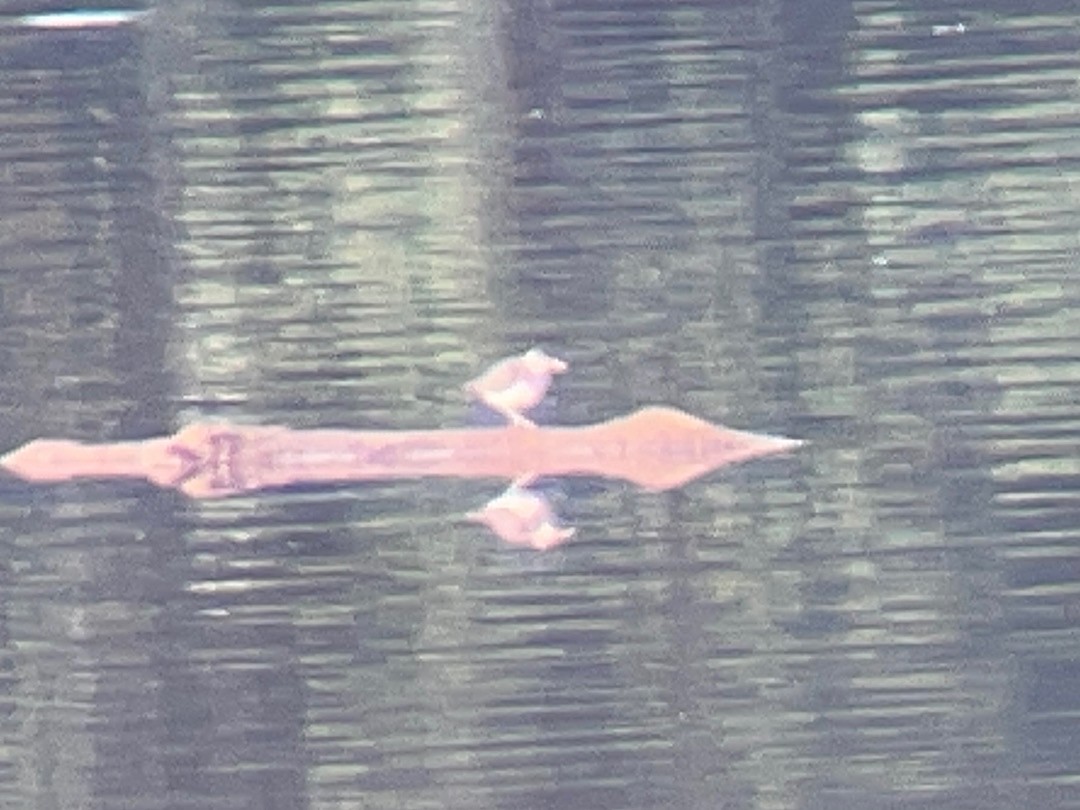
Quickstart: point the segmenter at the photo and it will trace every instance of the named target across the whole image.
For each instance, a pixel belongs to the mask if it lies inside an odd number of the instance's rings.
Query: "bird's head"
[[[539,348],[533,348],[526,352],[523,358],[526,367],[530,373],[538,375],[547,374],[561,374],[567,370],[568,365],[565,361],[549,355]]]

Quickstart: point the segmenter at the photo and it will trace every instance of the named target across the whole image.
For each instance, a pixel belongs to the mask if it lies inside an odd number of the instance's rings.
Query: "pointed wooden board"
[[[801,445],[801,441],[735,430],[714,424],[673,408],[654,406],[641,409],[633,414],[589,427],[551,430],[552,452],[546,460],[546,474],[567,475],[596,475],[621,478],[653,491],[677,487],[721,467],[756,458],[789,451]]]
[[[533,428],[513,426],[499,428],[403,431],[293,430],[282,427],[255,427],[224,424],[198,424],[185,427],[174,436],[141,441],[91,445],[65,440],[38,439],[0,458],[0,466],[29,481],[57,481],[93,477],[143,477],[160,486],[176,488],[195,498],[228,496],[259,489],[302,483],[356,481],[429,476],[492,477],[514,479],[543,476],[584,475],[621,478],[655,491],[679,486],[722,466],[794,449],[802,442],[729,429],[668,407],[649,407],[630,415],[591,426]]]

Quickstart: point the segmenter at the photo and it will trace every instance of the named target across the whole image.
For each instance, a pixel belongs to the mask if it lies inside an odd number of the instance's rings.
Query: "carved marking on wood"
[[[238,455],[244,444],[244,437],[238,433],[230,431],[220,431],[206,437],[206,446],[208,451],[205,455],[201,455],[190,447],[178,443],[170,445],[165,452],[180,461],[181,468],[178,474],[169,482],[170,486],[180,488],[201,478],[212,493],[226,494],[241,491],[246,487],[238,467]]]
[[[179,487],[199,474],[204,466],[203,458],[185,446],[178,444],[173,444],[168,447],[166,452],[180,462],[181,468],[178,474],[169,482],[170,486]]]

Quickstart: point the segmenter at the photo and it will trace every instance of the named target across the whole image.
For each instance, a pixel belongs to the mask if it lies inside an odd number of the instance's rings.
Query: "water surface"
[[[1078,122],[1077,14],[1051,3],[1035,14],[1004,3],[957,11],[912,3],[630,4],[333,3],[209,4],[176,0],[134,25],[96,31],[0,30],[0,229],[6,271],[0,277],[0,399],[5,450],[42,435],[103,442],[167,434],[195,420],[384,430],[459,426],[471,418],[459,386],[491,360],[538,344],[572,363],[544,420],[581,425],[661,402],[731,426],[809,439],[797,456],[756,462],[659,495],[597,478],[543,483],[576,539],[546,555],[507,547],[459,517],[498,493],[503,483],[437,479],[320,487],[200,503],[137,482],[1,483],[4,797],[18,806],[159,807],[1011,808],[1076,804],[1080,675],[1075,378]]]

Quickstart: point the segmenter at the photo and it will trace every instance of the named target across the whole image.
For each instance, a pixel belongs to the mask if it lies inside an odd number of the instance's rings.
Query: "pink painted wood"
[[[499,428],[405,431],[294,430],[284,427],[253,427],[224,424],[193,424],[173,436],[132,442],[86,444],[68,440],[38,439],[0,458],[0,466],[28,481],[56,482],[82,478],[142,478],[160,486],[175,488],[194,498],[220,497],[300,483],[337,482],[437,476],[508,479],[522,482],[538,476],[598,476],[625,479],[652,491],[673,488],[726,465],[798,448],[800,441],[731,430],[668,407],[647,407],[631,415],[583,427],[531,427],[517,424]]]

